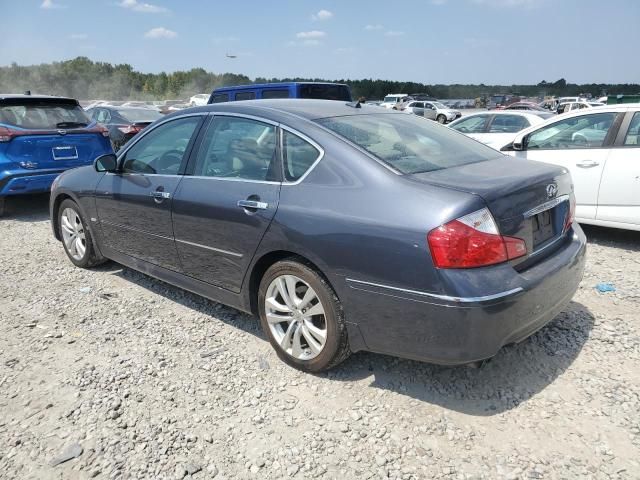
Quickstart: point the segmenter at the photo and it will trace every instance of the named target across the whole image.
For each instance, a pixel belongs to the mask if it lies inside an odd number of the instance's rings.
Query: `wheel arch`
[[[59,210],[60,206],[63,201],[68,199],[73,201],[78,204],[77,200],[67,193],[63,192],[56,196],[53,202],[51,210],[51,219],[53,231],[55,238],[59,241],[63,241],[60,235],[59,216]]]

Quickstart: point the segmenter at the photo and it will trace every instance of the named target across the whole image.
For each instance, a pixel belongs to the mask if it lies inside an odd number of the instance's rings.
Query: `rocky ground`
[[[606,229],[587,229],[590,242],[587,273],[573,303],[548,326],[520,345],[509,346],[483,368],[447,368],[366,353],[357,354],[328,374],[306,375],[286,366],[277,359],[254,318],[111,263],[94,270],[76,269],[67,259],[60,244],[51,237],[45,196],[11,201],[9,216],[0,219],[0,477],[10,479],[158,478],[275,479],[287,478],[368,479],[431,479],[640,478],[640,234]],[[604,281],[614,284],[616,292],[598,293],[593,286]]]

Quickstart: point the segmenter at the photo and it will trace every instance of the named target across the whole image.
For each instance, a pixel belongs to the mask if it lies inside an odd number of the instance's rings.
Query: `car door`
[[[436,120],[437,116],[437,111],[434,105],[430,103],[426,102],[424,102],[424,112],[423,116],[428,119],[435,120]]]
[[[422,102],[414,102],[410,104],[414,114],[418,116],[424,117],[425,113],[424,103]]]
[[[602,177],[598,199],[598,205],[596,218],[599,220],[626,223],[640,227],[640,112],[628,112],[622,125],[617,139],[607,158]]]
[[[98,184],[95,195],[98,220],[102,230],[104,245],[118,252],[176,271],[181,270],[175,245],[171,217],[171,206],[174,194],[182,178],[182,172],[203,116],[196,115],[178,118],[163,123],[145,134],[119,157],[119,172],[105,174]]]
[[[571,174],[575,188],[576,204],[576,217],[586,219],[595,219],[600,181],[609,151],[609,147],[612,142],[619,123],[618,112],[602,112],[562,118],[529,133],[525,136],[523,146],[524,150],[515,152],[516,157],[546,162],[565,167]]]
[[[202,281],[236,292],[240,291],[244,274],[266,230],[274,216],[278,206],[281,184],[281,170],[277,145],[277,125],[273,122],[240,116],[215,115],[200,138],[197,155],[193,155],[186,176],[180,185],[173,201],[173,227],[178,252],[185,274]]]

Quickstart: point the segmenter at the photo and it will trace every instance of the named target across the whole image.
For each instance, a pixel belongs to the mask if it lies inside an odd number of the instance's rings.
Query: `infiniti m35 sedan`
[[[269,340],[283,361],[300,369],[315,372],[331,368],[355,351],[366,350],[442,364],[472,363],[494,356],[503,345],[522,341],[555,317],[571,300],[583,275],[586,238],[574,219],[574,193],[570,175],[564,167],[510,158],[446,127],[405,114],[357,104],[334,101],[278,99],[217,104],[180,111],[154,122],[116,155],[103,155],[91,166],[71,170],[59,176],[52,188],[51,215],[54,234],[62,243],[71,262],[85,269],[109,259],[205,297],[257,315]]]

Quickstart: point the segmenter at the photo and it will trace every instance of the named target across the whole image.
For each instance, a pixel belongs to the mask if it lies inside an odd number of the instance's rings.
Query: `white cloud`
[[[122,0],[118,5],[123,8],[129,9],[137,12],[150,13],[164,13],[169,11],[167,8],[147,3],[141,3],[136,0]]]
[[[67,7],[57,3],[56,2],[55,4],[53,0],[43,0],[42,4],[41,4],[40,8],[45,9],[54,9],[65,8]]]
[[[377,24],[374,25],[370,24],[365,26],[365,30],[372,31],[379,30],[383,30],[385,26]]]
[[[73,40],[86,40],[88,37],[88,35],[83,33],[74,33],[70,35],[69,34],[69,38]]]
[[[152,29],[145,33],[144,37],[151,39],[172,39],[177,37],[177,32],[167,29],[163,27],[157,27]]]
[[[313,30],[315,31],[299,32],[296,35],[296,37],[302,39],[313,39],[322,38],[326,36],[326,33],[323,31]]]
[[[395,37],[404,36],[405,34],[405,32],[401,31],[397,31],[389,30],[384,33],[385,36],[390,37]]]
[[[316,14],[312,15],[312,19],[315,21],[322,21],[331,19],[334,15],[333,13],[327,10],[321,9],[323,10],[318,11]]]

